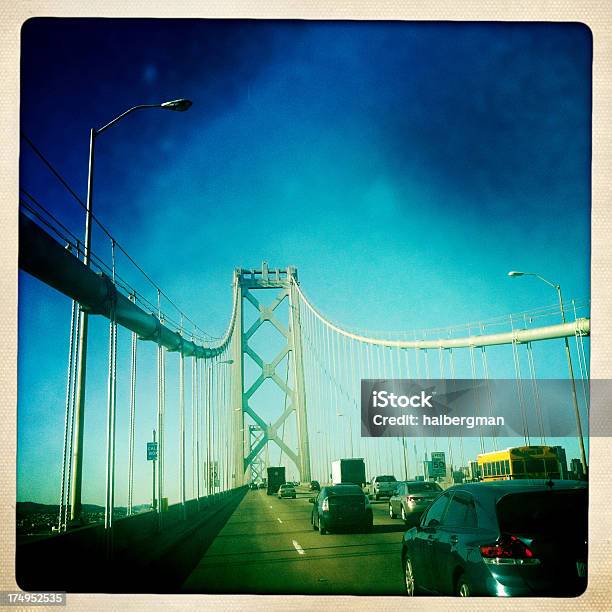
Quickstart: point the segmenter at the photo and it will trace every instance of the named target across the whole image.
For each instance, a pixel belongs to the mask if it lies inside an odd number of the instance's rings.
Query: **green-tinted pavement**
[[[268,496],[264,490],[249,491],[238,507],[183,585],[182,592],[201,593],[226,593],[398,595],[403,593],[403,578],[400,560],[401,539],[404,528],[401,521],[391,519],[387,513],[387,501],[374,503],[374,527],[372,533],[333,533],[322,536],[311,528],[310,517],[312,506],[307,499],[312,495],[299,488],[297,499],[279,499],[275,496]]]

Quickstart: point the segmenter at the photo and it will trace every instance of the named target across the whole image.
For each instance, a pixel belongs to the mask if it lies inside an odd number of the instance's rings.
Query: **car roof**
[[[398,484],[439,484],[435,482],[434,481],[414,480],[403,480],[398,482]]]
[[[460,484],[447,488],[445,492],[458,491],[463,491],[468,492],[476,496],[487,496],[495,498],[500,498],[505,495],[509,494],[522,492],[557,491],[564,490],[587,489],[588,485],[585,481],[565,480],[535,479],[526,479],[524,480],[510,480],[484,481]]]

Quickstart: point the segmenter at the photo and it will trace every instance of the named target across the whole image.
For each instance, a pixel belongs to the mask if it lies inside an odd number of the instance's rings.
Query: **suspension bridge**
[[[471,445],[464,438],[371,438],[362,436],[361,379],[475,379],[514,378],[518,410],[525,414],[542,412],[538,397],[539,372],[545,371],[548,378],[568,378],[565,349],[572,379],[588,380],[589,303],[574,300],[506,316],[439,329],[375,332],[351,329],[325,315],[316,305],[316,287],[303,287],[296,267],[238,268],[227,274],[232,283],[226,329],[219,339],[208,335],[174,304],[157,286],[149,297],[126,281],[116,258],[123,249],[107,231],[110,258],[103,259],[85,245],[27,190],[21,189],[19,269],[65,296],[71,323],[67,330],[64,435],[58,446],[62,468],[57,477],[58,507],[55,533],[18,546],[18,578],[28,588],[101,588],[95,569],[113,562],[112,585],[127,584],[130,589],[248,592],[250,587],[269,592],[283,591],[271,562],[269,583],[262,582],[261,572],[246,569],[240,586],[229,579],[247,552],[241,534],[276,542],[265,559],[259,542],[252,551],[262,563],[287,560],[285,592],[304,592],[304,570],[294,565],[304,557],[316,557],[325,569],[340,551],[321,549],[305,554],[306,536],[290,536],[308,520],[309,508],[305,502],[289,511],[280,500],[263,498],[263,492],[246,492],[246,484],[262,481],[269,465],[286,465],[287,473],[304,486],[314,479],[329,483],[332,460],[363,457],[368,475],[395,474],[398,479],[427,478],[424,466],[431,452],[445,451],[450,470],[466,467],[481,452],[497,449],[505,441],[480,434]],[[84,393],[88,365],[83,351],[104,351],[108,356],[103,521],[87,524],[82,481],[88,477],[82,466],[88,450],[83,432],[90,416]],[[382,576],[395,529],[379,511],[380,539],[374,544],[359,540],[355,552],[373,557],[373,576],[382,583],[381,592],[393,592],[397,585]],[[146,376],[147,393],[155,393],[154,426],[150,462],[135,442],[150,404],[138,397],[137,376]],[[574,442],[587,438],[588,397],[584,385],[573,391],[558,408],[576,415]],[[106,346],[87,344],[87,325],[91,317],[109,321]],[[550,443],[543,427],[523,427],[521,443]],[[129,336],[130,368],[118,368],[118,336]],[[147,346],[155,350],[155,369],[144,374],[138,359]],[[343,592],[343,587],[313,580],[310,592]],[[74,570],[74,563],[87,549],[88,569]],[[125,499],[126,517],[118,518],[116,496]],[[127,448],[127,464],[117,465],[117,448]],[[117,473],[124,470],[127,490],[117,491]],[[118,396],[119,378],[126,380],[127,396]],[[127,428],[117,428],[117,415],[127,414]],[[357,579],[360,570],[351,566],[345,580]],[[53,570],[54,560],[63,555],[67,561]],[[482,414],[492,410],[483,395]],[[178,427],[167,428],[168,418],[178,420]],[[586,451],[579,457],[586,473]],[[227,551],[218,533],[227,535]],[[360,592],[353,583],[345,592]]]

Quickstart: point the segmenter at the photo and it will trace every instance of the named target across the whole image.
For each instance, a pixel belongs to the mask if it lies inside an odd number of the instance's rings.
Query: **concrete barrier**
[[[111,535],[99,524],[86,526],[34,541],[17,545],[15,574],[20,587],[27,591],[106,592],[140,592],[159,593],[180,592],[180,586],[245,495],[247,487],[237,489],[198,500],[189,500],[183,509],[180,503],[172,505],[162,515],[162,526],[160,530],[158,513],[151,511],[115,520]]]

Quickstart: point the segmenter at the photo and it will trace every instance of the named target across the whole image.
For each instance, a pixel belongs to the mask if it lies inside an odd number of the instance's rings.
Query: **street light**
[[[577,397],[574,374],[573,369],[569,345],[567,336],[564,336],[565,349],[571,383],[573,405],[575,414],[581,457],[581,461],[586,475],[587,473],[587,463],[580,415]],[[551,281],[536,273],[531,272],[511,271],[507,273],[509,277],[533,276],[552,287],[557,291],[562,322],[566,322],[565,314],[560,284]]]
[[[77,408],[75,416],[75,439],[73,457],[74,473],[73,488],[71,500],[71,521],[74,522],[80,519],[81,509],[83,440],[85,397],[88,323],[88,313],[82,309],[80,313],[78,346],[77,393],[76,402]],[[98,129],[90,128],[90,136],[89,157],[84,249],[83,265],[90,267],[91,245],[93,190],[94,157],[96,137],[128,115],[137,110],[149,108],[161,108],[169,110],[182,112],[187,110],[193,104],[189,99],[178,99],[156,104],[147,104],[137,105],[127,110]]]

